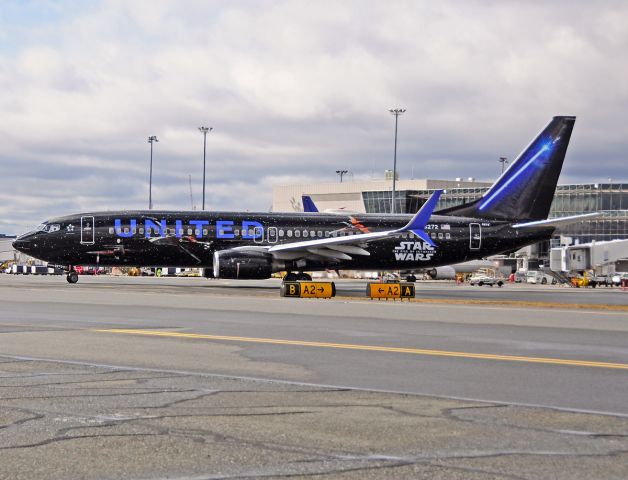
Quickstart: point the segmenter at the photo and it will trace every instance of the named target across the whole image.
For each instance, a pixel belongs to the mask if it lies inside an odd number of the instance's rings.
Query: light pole
[[[153,143],[159,141],[156,136],[153,135],[148,137],[148,143],[150,143],[150,162],[149,185],[149,210],[152,210],[152,175],[153,153]]]
[[[394,152],[393,175],[392,194],[391,209],[391,213],[395,213],[395,202],[396,180],[396,169],[397,147],[397,142],[398,120],[399,116],[403,114],[407,110],[403,109],[390,109],[389,112],[395,116],[395,129]]]
[[[509,163],[508,162],[507,157],[499,157],[499,158],[498,162],[501,163],[501,173],[503,174],[505,168],[505,164]]]
[[[213,127],[208,127],[203,126],[199,127],[199,131],[203,133],[204,142],[203,157],[203,178],[202,201],[202,210],[205,211],[205,195],[206,173],[206,139],[207,133],[213,130]]]
[[[347,171],[349,170],[336,170],[336,172],[340,177],[340,183],[342,183],[343,179],[343,175],[349,172]]]

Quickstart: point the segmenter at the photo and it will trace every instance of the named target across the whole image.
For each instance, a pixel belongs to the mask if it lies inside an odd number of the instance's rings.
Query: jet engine
[[[447,280],[455,279],[456,271],[453,267],[449,266],[441,266],[439,267],[432,268],[426,271],[427,275],[432,279],[449,279]]]
[[[229,250],[222,250],[214,252],[213,267],[214,277],[218,278],[233,279],[263,279],[270,278],[273,271],[273,256],[266,252]]]

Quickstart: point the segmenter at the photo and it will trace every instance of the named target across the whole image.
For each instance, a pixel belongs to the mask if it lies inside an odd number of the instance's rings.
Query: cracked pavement
[[[191,373],[174,373],[161,370],[113,368],[76,363],[24,360],[17,357],[0,357],[0,479],[186,478],[191,479],[256,478],[379,479],[383,478],[478,479],[628,479],[628,418],[534,408],[345,389],[320,388],[297,384],[249,380]]]

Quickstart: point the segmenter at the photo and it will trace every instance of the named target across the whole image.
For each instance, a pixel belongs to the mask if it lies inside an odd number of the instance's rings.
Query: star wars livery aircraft
[[[598,214],[583,215],[546,220],[576,117],[560,116],[554,118],[518,157],[481,198],[470,203],[434,212],[441,192],[436,190],[415,215],[318,213],[252,213],[177,211],[133,211],[91,212],[55,218],[42,223],[36,230],[22,235],[13,244],[15,248],[27,254],[67,268],[69,283],[75,283],[78,277],[71,265],[206,267],[215,277],[231,279],[264,279],[279,271],[288,271],[285,280],[310,279],[304,272],[329,269],[374,270],[408,270],[454,264],[513,250],[549,238],[558,225],[576,222]]]

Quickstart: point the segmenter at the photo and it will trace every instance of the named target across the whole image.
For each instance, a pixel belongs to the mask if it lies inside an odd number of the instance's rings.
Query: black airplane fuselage
[[[329,269],[362,270],[414,270],[464,262],[514,250],[551,237],[557,222],[548,218],[554,193],[575,121],[573,116],[558,116],[553,118],[509,167],[481,197],[471,202],[435,211],[442,190],[435,190],[414,215],[353,214],[144,211],[129,211],[86,213],[49,220],[38,229],[17,239],[14,246],[19,250],[52,263],[65,265],[213,267],[214,276],[225,278],[267,278],[277,271],[299,272]],[[581,217],[564,217],[561,222],[582,221]],[[70,275],[67,281],[76,282],[76,275]]]
[[[390,230],[402,227],[410,220],[410,215],[380,215],[374,214],[346,215],[311,213],[263,213],[164,211],[125,211],[88,213],[51,219],[38,231],[27,233],[18,239],[15,247],[30,255],[60,265],[212,267],[215,251],[254,247],[260,250],[280,244]],[[349,260],[324,258],[314,255],[297,260],[283,259],[273,263],[273,271],[291,270],[312,271],[330,269],[373,270],[409,270],[458,263],[514,250],[550,237],[554,228],[539,229],[531,232],[518,230],[509,222],[475,218],[433,215],[424,229],[435,245],[435,248],[409,231],[369,243],[363,247],[371,255],[355,255]]]

